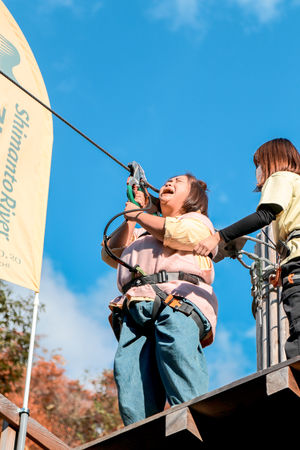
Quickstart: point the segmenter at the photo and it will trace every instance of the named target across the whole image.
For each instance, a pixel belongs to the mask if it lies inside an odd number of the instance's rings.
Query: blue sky
[[[38,0],[27,2],[20,0],[3,1],[18,23],[33,50],[46,84],[52,108],[125,163],[135,160],[141,163],[151,184],[158,187],[170,176],[188,171],[205,181],[209,189],[209,215],[216,228],[225,226],[255,210],[260,195],[253,192],[255,185],[255,172],[251,157],[259,145],[275,137],[288,137],[298,146],[300,139],[299,115],[300,83],[299,32],[300,2],[295,0],[91,0]],[[46,307],[38,325],[38,333],[44,335],[42,343],[51,350],[61,347],[69,376],[81,377],[85,369],[94,374],[111,367],[116,344],[107,321],[107,302],[116,295],[115,273],[100,260],[100,246],[105,223],[125,206],[127,172],[54,117],[54,139],[40,296]],[[219,318],[215,343],[206,349],[212,389],[256,371],[255,322],[251,312],[250,276],[247,270],[234,260],[224,260],[216,265],[215,291],[219,300]]]

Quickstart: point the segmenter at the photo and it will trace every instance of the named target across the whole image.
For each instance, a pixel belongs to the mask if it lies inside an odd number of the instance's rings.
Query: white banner
[[[2,279],[39,292],[49,183],[53,137],[52,114],[2,75],[0,73],[0,279]],[[2,1],[0,0],[0,69],[11,78],[49,106],[49,100],[42,76],[32,52],[22,32]]]

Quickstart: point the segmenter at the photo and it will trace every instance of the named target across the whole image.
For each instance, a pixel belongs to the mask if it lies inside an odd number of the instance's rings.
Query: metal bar
[[[258,265],[259,263],[257,259],[252,265],[251,276],[251,280],[252,286],[251,290],[253,298],[253,314],[255,315],[256,325],[256,341],[257,363],[257,370],[262,370],[263,364],[263,335],[262,312],[262,300],[259,296],[259,290],[258,292],[259,285],[258,280],[259,282]],[[254,248],[255,253],[259,256],[261,256],[261,242],[258,240]]]
[[[266,367],[269,367],[271,364],[271,344],[270,323],[270,302],[269,285],[268,281],[264,281],[263,286],[266,292],[265,304],[266,310]],[[267,246],[263,246],[263,251],[265,259],[269,260],[269,253],[268,248]],[[264,243],[268,242],[267,241],[267,235],[264,233],[262,234]],[[263,261],[262,267],[264,273],[264,270],[266,266],[265,261]],[[268,228],[265,229],[268,230]],[[266,233],[268,232],[267,230]]]
[[[280,343],[280,362],[287,360],[286,356],[284,346],[285,348],[285,343],[289,335],[289,326],[287,317],[282,304],[281,297],[282,288],[280,287],[278,290],[279,315],[279,321]]]
[[[271,244],[267,243],[264,241],[258,238],[255,238],[251,236],[246,235],[242,237],[247,238],[247,240],[250,240],[257,243],[265,245],[275,250],[275,247]]]
[[[269,276],[272,268],[276,269],[277,259],[276,252],[272,246],[265,245],[267,240],[273,239],[272,228],[267,226],[264,233],[258,233],[254,252],[257,256],[257,258],[251,267],[251,277],[253,302],[256,307],[255,311],[256,327],[257,370],[261,370],[286,360],[284,347],[288,334],[288,325],[281,301],[281,288],[271,286],[269,282]],[[258,306],[261,301],[261,310]]]
[[[23,406],[19,411],[20,419],[20,425],[19,430],[16,450],[24,450],[25,446],[25,442],[27,430],[27,426],[29,414],[28,403],[29,397],[31,376],[32,370],[33,358],[35,337],[36,331],[37,319],[39,303],[39,294],[35,292],[32,324],[29,349],[27,367],[26,374],[25,387],[24,391]]]

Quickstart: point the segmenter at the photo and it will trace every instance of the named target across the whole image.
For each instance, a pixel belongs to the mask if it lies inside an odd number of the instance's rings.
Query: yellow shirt
[[[260,201],[258,207],[264,204],[270,204],[280,206],[283,210],[276,216],[276,220],[272,223],[274,238],[276,243],[280,240],[285,241],[290,233],[295,230],[300,228],[300,176],[292,172],[286,171],[281,171],[273,174],[267,179],[263,186]],[[290,255],[280,263],[283,264],[296,257],[300,257],[300,238],[291,239],[287,244],[291,251]]]
[[[165,225],[163,245],[176,250],[185,251],[192,251],[197,243],[212,234],[211,230],[204,223],[197,219],[192,217],[181,219],[177,217],[166,217],[165,221]],[[212,262],[210,258],[205,256],[195,255],[196,258],[201,269],[210,269],[212,266]],[[112,267],[117,268],[118,264],[107,254],[104,247],[102,249],[101,256],[103,261]],[[123,248],[112,249],[113,253],[120,257],[123,251],[127,247],[121,247]],[[134,242],[139,236],[138,229],[134,234],[130,243]]]
[[[194,218],[185,218],[183,221],[176,217],[166,217],[165,222],[165,231],[163,245],[177,250],[186,251],[192,251],[198,242],[208,237],[212,234],[209,228],[202,222]],[[212,267],[212,262],[210,258],[205,256],[195,255],[195,256],[201,269],[208,269]]]

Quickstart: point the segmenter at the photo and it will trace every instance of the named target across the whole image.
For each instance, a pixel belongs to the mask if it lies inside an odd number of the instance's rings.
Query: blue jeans
[[[120,414],[125,425],[139,421],[163,410],[167,399],[170,405],[176,405],[206,393],[208,389],[208,376],[205,358],[199,338],[199,328],[192,318],[167,306],[157,317],[154,324],[150,327],[153,302],[141,301],[130,304],[129,312],[125,315],[122,327],[114,364],[114,374],[118,390]],[[196,309],[203,320],[206,333],[210,327],[209,322],[201,315],[200,311]]]

